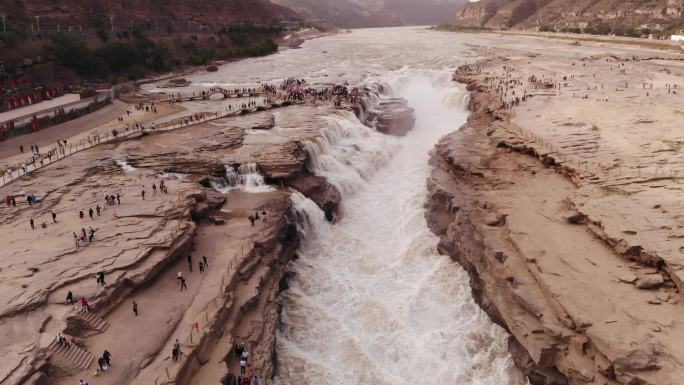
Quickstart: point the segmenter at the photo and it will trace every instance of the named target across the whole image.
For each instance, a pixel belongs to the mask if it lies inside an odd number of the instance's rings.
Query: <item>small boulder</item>
[[[491,213],[485,218],[485,223],[489,226],[495,227],[500,226],[504,226],[506,223],[507,214],[498,215]]]
[[[585,224],[587,219],[585,215],[579,212],[573,212],[565,217],[566,221],[571,224]]]
[[[670,298],[670,294],[666,292],[660,292],[656,294],[656,298],[662,302],[668,302]]]
[[[632,273],[625,273],[619,277],[620,282],[626,283],[633,284],[637,281],[638,278],[636,274]]]
[[[615,359],[614,364],[616,372],[621,373],[637,372],[655,370],[660,368],[655,350],[648,346],[641,349],[635,349],[626,354]]]
[[[211,216],[210,219],[215,225],[222,225],[226,223],[225,219],[221,217],[217,216]]]
[[[218,67],[215,65],[211,65],[206,68],[207,72],[216,72],[218,71]]]
[[[656,289],[662,286],[664,282],[664,280],[661,274],[650,274],[646,275],[640,275],[637,280],[636,283],[637,288],[647,290],[651,290]]]

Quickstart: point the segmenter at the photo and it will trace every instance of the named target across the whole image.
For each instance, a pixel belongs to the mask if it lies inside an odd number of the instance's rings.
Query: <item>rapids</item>
[[[354,116],[330,118],[321,138],[307,145],[311,160],[310,170],[326,177],[343,192],[343,217],[334,225],[327,223],[318,207],[298,193],[292,197],[302,218],[305,242],[299,257],[290,267],[295,277],[283,295],[282,326],[277,340],[278,384],[460,384],[485,385],[522,384],[526,382],[514,367],[506,347],[507,335],[498,326],[494,325],[472,300],[467,274],[454,262],[436,251],[438,239],[428,229],[424,219],[425,181],[429,174],[429,152],[440,137],[462,125],[466,119],[467,93],[450,81],[450,71],[413,70],[407,68],[385,74],[381,80],[390,85],[393,94],[407,99],[416,112],[416,127],[406,137],[399,139],[382,135],[360,124]]]
[[[290,288],[281,294],[282,320],[276,341],[277,369],[276,383],[282,385],[436,384],[481,385],[521,385],[527,382],[514,366],[507,349],[507,336],[473,301],[466,272],[451,259],[436,252],[437,238],[428,230],[424,217],[429,153],[440,137],[458,128],[466,121],[467,92],[450,79],[455,68],[475,56],[458,35],[414,27],[358,30],[305,42],[301,49],[285,50],[267,57],[243,60],[220,67],[218,72],[189,75],[194,87],[258,86],[264,82],[274,83],[287,77],[305,78],[309,84],[350,83],[372,91],[367,103],[371,108],[385,93],[406,98],[416,113],[416,127],[404,138],[387,137],[364,125],[350,111],[337,111],[326,117],[319,137],[302,142],[309,155],[308,169],[326,178],[340,190],[343,198],[341,212],[335,225],[326,222],[320,208],[296,192],[291,196],[301,218],[304,239],[299,259],[291,263]],[[218,188],[240,188],[257,192],[269,188],[253,166],[230,172]],[[221,107],[221,101],[198,101],[196,109]],[[478,36],[468,38],[477,44]]]

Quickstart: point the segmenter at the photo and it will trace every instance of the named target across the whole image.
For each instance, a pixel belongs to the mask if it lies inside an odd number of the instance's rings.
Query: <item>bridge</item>
[[[235,90],[230,90],[222,88],[209,88],[211,89],[187,93],[169,93],[167,99],[162,100],[162,102],[171,103],[185,102],[190,101],[203,100],[207,100],[211,98],[215,95],[222,95],[223,99],[247,97],[258,97],[264,95],[264,91],[249,90],[245,92],[235,92]]]

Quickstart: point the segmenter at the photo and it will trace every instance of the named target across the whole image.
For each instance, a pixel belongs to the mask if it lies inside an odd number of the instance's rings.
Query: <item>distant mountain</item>
[[[446,23],[451,22],[456,11],[466,0],[271,0],[275,3],[288,7],[301,15],[307,20],[314,20],[342,27],[370,27],[408,25],[422,25]]]
[[[551,28],[556,29],[571,28],[597,28],[601,26],[611,28],[637,28],[664,29],[683,27],[684,23],[684,0],[521,0],[480,0],[482,1],[467,4],[457,12],[456,21],[458,25],[471,27],[510,28],[522,29],[529,28]]]

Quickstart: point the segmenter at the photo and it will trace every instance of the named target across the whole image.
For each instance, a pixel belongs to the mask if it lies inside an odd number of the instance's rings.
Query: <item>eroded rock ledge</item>
[[[459,68],[454,79],[467,85],[471,95],[469,120],[460,130],[444,137],[437,145],[431,157],[432,174],[428,181],[427,221],[432,231],[440,237],[439,250],[455,259],[467,270],[475,299],[493,321],[511,333],[509,349],[516,364],[535,385],[568,384],[667,384],[684,383],[684,374],[679,363],[683,353],[677,339],[683,331],[676,321],[681,317],[677,287],[661,258],[607,236],[590,214],[579,211],[572,199],[581,181],[575,169],[520,135],[506,111],[500,109],[499,95],[490,88],[491,83],[485,74],[471,72],[469,66]]]

